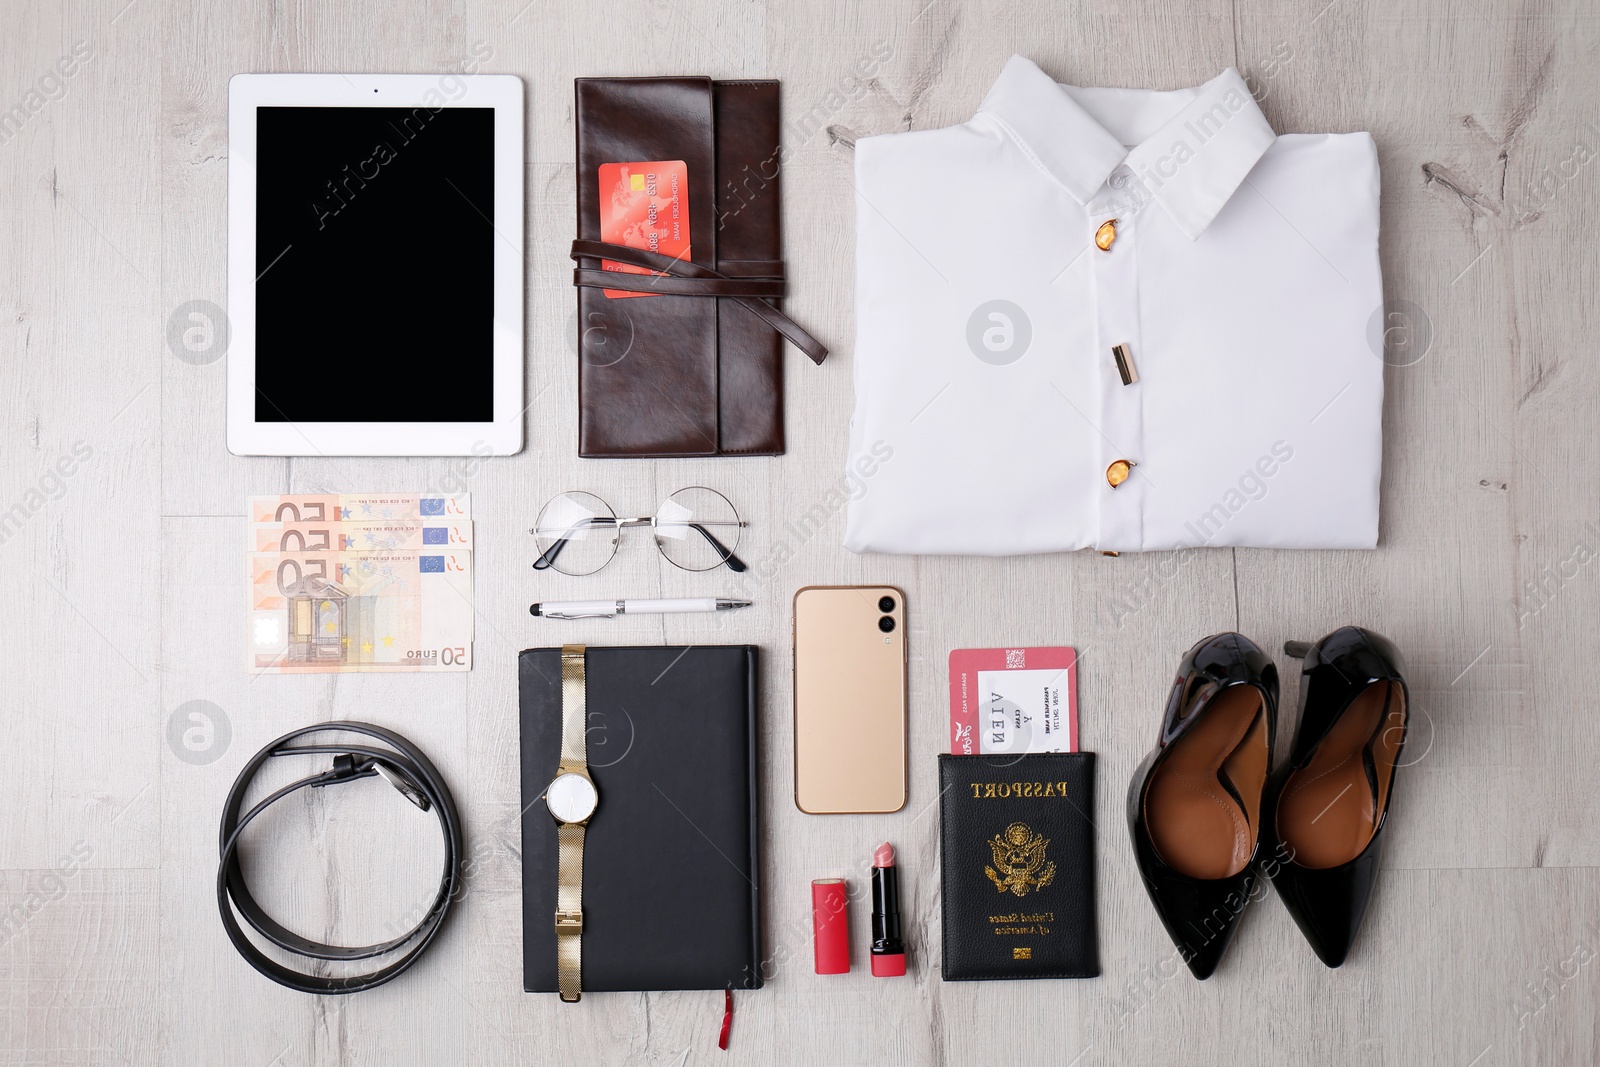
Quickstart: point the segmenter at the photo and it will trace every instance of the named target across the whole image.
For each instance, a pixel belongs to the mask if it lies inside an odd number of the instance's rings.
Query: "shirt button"
[[[1103,251],[1109,251],[1116,239],[1117,233],[1115,224],[1117,220],[1111,219],[1101,224],[1095,232],[1094,240],[1097,247]]]
[[[1131,461],[1123,459],[1114,460],[1106,469],[1105,476],[1110,487],[1114,489],[1124,483],[1128,478],[1134,465]]]
[[[1109,178],[1108,184],[1114,189],[1121,189],[1125,187],[1130,179],[1131,175],[1130,169],[1125,165],[1120,165],[1113,170]]]

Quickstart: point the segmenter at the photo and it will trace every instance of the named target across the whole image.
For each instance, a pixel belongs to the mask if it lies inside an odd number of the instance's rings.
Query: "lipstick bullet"
[[[873,904],[871,920],[873,938],[870,947],[871,973],[876,977],[901,976],[905,974],[905,951],[902,938],[897,868],[895,864],[895,853],[891,844],[885,842],[875,850],[871,880]]]

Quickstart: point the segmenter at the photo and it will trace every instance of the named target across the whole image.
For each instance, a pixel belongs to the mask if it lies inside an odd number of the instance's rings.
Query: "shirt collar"
[[[1201,87],[1166,92],[1123,89],[1082,89],[1058,84],[1030,60],[1013,55],[979,108],[1001,122],[1022,147],[1080,203],[1088,204],[1118,165],[1126,164],[1134,181],[1161,205],[1190,239],[1199,237],[1276,137],[1235,68],[1229,68]]]

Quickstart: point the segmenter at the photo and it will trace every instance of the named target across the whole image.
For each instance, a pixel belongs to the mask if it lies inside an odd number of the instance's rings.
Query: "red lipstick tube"
[[[812,881],[815,973],[820,975],[846,973],[850,970],[846,884],[842,878],[825,878]]]
[[[871,973],[877,977],[903,976],[906,972],[905,953],[902,937],[897,867],[892,846],[884,842],[875,852],[871,880],[873,907],[871,918],[872,940],[870,947]]]

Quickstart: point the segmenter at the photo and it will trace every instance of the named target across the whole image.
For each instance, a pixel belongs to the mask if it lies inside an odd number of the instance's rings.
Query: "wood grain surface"
[[[1600,19],[1583,0],[1134,0],[1068,4],[996,0],[606,1],[53,0],[0,6],[0,717],[0,1063],[13,1064],[1090,1064],[1579,1064],[1600,1061],[1600,792],[1596,791],[1600,517],[1596,341]],[[1238,66],[1279,132],[1372,130],[1383,167],[1382,259],[1391,316],[1380,549],[1364,553],[1269,551],[1002,559],[856,557],[842,550],[837,494],[852,396],[852,149],[857,136],[962,122],[1014,51],[1075,84],[1178,88]],[[475,50],[528,85],[527,451],[493,461],[233,458],[224,450],[224,353],[175,356],[168,324],[190,300],[226,306],[227,80],[242,71],[448,72]],[[516,650],[575,639],[596,643],[756,642],[764,649],[762,823],[768,988],[738,996],[730,1051],[717,1051],[720,993],[596,994],[574,1006],[521,992]],[[786,458],[613,462],[576,459],[576,326],[566,247],[573,231],[573,77],[670,73],[783,79],[790,312],[836,351],[823,368],[789,352]],[[1386,632],[1410,655],[1416,731],[1399,781],[1386,866],[1365,932],[1342,970],[1323,968],[1272,893],[1253,905],[1218,975],[1202,985],[1183,972],[1138,883],[1120,810],[1128,776],[1149,745],[1177,657],[1200,635],[1237,627],[1271,650],[1349,622]],[[429,752],[453,784],[468,829],[469,891],[424,962],[387,988],[347,998],[309,998],[270,985],[233,954],[215,914],[216,821],[226,789],[249,754],[286,729],[341,716],[398,727]],[[1082,740],[1099,754],[1099,916],[1104,977],[1084,982],[941,983],[935,759],[944,737],[950,648],[1069,643],[1081,649]],[[250,493],[446,489],[471,491],[477,525],[477,667],[468,675],[252,678],[242,673],[244,501]],[[789,603],[799,585],[872,582],[906,589],[910,627],[910,805],[892,817],[808,817],[792,805]],[[433,826],[379,784],[282,804],[251,845],[262,898],[304,933],[348,940],[404,928],[441,854]],[[721,593],[727,577],[679,573],[637,536],[598,577],[534,576],[527,527],[550,494],[582,487],[633,510],[695,482],[722,488],[749,518],[756,607],[721,617],[648,617],[566,624],[528,618],[532,599]],[[912,973],[898,981],[810,973],[809,880],[861,870],[882,838],[901,851]],[[215,731],[198,755],[170,737],[199,708]]]

